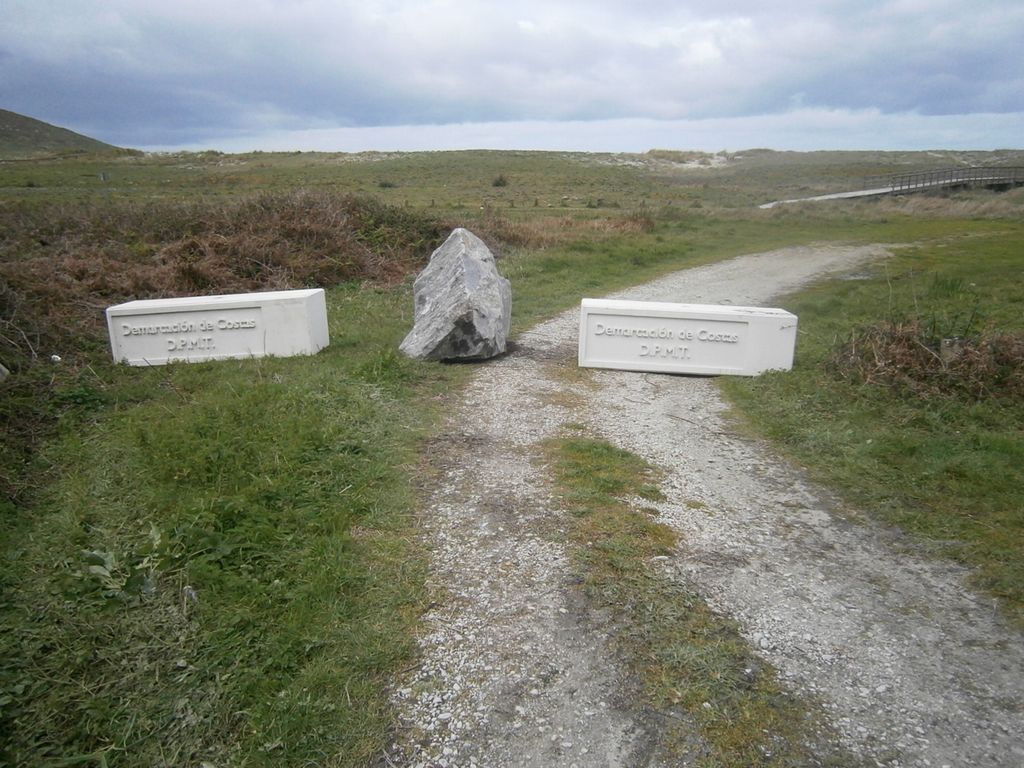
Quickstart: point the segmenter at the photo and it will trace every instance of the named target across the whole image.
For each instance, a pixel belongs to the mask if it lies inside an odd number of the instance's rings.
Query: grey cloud
[[[13,10],[0,34],[0,106],[78,128],[88,127],[106,140],[124,144],[165,144],[191,136],[328,126],[378,126],[514,120],[587,120],[636,117],[686,119],[784,113],[796,107],[960,115],[1021,110],[1024,69],[1016,49],[1024,34],[1024,11],[1015,0],[976,0],[969,5],[948,0],[834,1],[817,3],[692,0],[683,7],[674,2],[519,2],[328,2],[229,2],[113,0],[89,7],[71,0],[8,0]]]

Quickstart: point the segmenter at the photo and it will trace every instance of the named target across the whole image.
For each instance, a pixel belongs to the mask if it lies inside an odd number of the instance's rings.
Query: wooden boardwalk
[[[916,172],[899,173],[870,178],[864,189],[803,198],[775,201],[759,205],[763,209],[769,209],[782,204],[801,202],[845,199],[895,194],[905,194],[947,188],[979,186],[1001,189],[1024,185],[1024,167],[984,167],[950,168]]]

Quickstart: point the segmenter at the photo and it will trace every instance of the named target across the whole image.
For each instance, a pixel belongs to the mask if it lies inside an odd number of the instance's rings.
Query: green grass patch
[[[975,567],[977,585],[994,595],[1018,622],[1024,619],[1024,403],[1014,390],[1000,391],[999,380],[1008,387],[1012,371],[999,371],[987,386],[939,386],[930,380],[910,380],[916,364],[903,357],[883,366],[900,375],[859,378],[839,372],[830,361],[854,339],[868,344],[870,328],[913,327],[919,329],[918,347],[943,338],[982,339],[991,334],[1020,334],[1024,327],[1024,227],[1020,223],[990,224],[945,242],[901,250],[863,279],[833,282],[811,288],[785,300],[784,305],[799,315],[801,327],[795,369],[750,380],[721,380],[721,385],[756,428],[774,439],[822,480],[841,489],[853,504],[916,535],[927,549]],[[947,379],[958,374],[954,363],[944,367],[933,358],[934,375]],[[1017,358],[1015,371],[1018,381],[1023,361]]]
[[[11,764],[42,765],[80,758],[90,765],[366,765],[379,752],[392,719],[386,691],[392,675],[412,657],[415,625],[424,603],[424,559],[416,544],[408,468],[415,463],[415,446],[432,418],[420,398],[464,375],[457,369],[417,364],[393,353],[404,327],[405,292],[347,288],[329,294],[332,346],[314,357],[177,365],[156,369],[96,368],[107,409],[65,413],[60,438],[43,450],[36,468],[53,480],[31,508],[5,517],[0,694],[5,741],[0,756]]]
[[[572,560],[592,604],[613,612],[620,647],[642,680],[647,706],[677,717],[665,717],[669,725],[660,733],[661,749],[673,759],[686,759],[700,766],[781,766],[815,764],[851,764],[848,757],[822,742],[822,723],[816,712],[783,690],[774,671],[753,654],[732,621],[712,611],[700,597],[658,571],[651,559],[674,554],[679,540],[674,530],[652,518],[650,511],[629,503],[630,498],[659,500],[658,471],[633,454],[600,440],[578,435],[550,440],[545,449],[570,517],[568,535]],[[703,743],[693,744],[690,733],[695,723]]]

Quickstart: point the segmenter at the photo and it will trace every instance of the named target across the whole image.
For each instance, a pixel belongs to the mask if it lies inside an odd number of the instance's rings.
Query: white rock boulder
[[[400,350],[409,357],[425,360],[476,360],[489,358],[504,353],[510,326],[511,304],[511,287],[509,281],[498,273],[494,257],[484,242],[465,228],[457,228],[432,255],[428,265],[414,281],[414,326],[400,345]]]

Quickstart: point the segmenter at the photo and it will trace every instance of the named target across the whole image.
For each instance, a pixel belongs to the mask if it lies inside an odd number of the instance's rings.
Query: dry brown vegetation
[[[655,225],[654,216],[644,208],[614,217],[547,216],[513,219],[492,208],[487,208],[480,220],[474,225],[479,235],[494,247],[505,245],[533,249],[550,248],[576,241],[603,238],[624,234],[638,234],[651,231]]]
[[[42,206],[12,203],[0,205],[0,360],[14,370],[55,353],[68,358],[105,340],[103,309],[126,300],[335,285],[347,281],[392,283],[419,269],[450,228],[445,222],[368,198],[322,192],[297,191],[228,202]],[[540,217],[518,220],[487,210],[474,227],[496,249],[506,245],[541,249],[577,239],[650,230],[654,220],[644,211],[617,218]]]
[[[954,194],[943,192],[912,194],[842,202],[845,211],[868,220],[876,219],[882,216],[901,216],[968,219],[1016,219],[1020,217],[1024,199],[1024,187],[1002,193],[986,190],[973,190]],[[809,212],[822,203],[801,203]]]
[[[975,400],[993,398],[1024,399],[1024,335],[987,332],[968,338],[938,338],[917,321],[885,324],[862,329],[834,352],[828,362],[830,369],[844,379],[878,385],[891,386],[924,398],[940,396],[957,396]]]
[[[0,205],[0,351],[0,358],[13,370],[54,354],[70,357],[104,339],[103,309],[111,304],[134,299],[335,285],[347,281],[394,282],[422,264],[443,233],[438,222],[369,199],[328,193],[301,191],[221,203],[170,203],[50,206]]]

